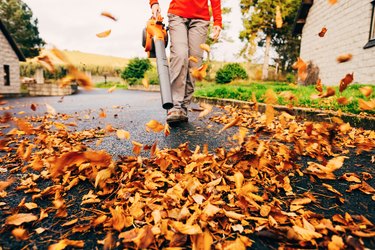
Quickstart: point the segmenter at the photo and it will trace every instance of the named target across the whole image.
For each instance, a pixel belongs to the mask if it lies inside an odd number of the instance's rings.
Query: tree
[[[38,28],[38,19],[33,19],[33,13],[26,3],[24,3],[20,0],[0,0],[0,18],[5,25],[12,36],[25,57],[29,58],[34,57],[38,55],[40,50],[45,44],[42,38],[40,38]]]
[[[135,84],[138,80],[144,78],[145,72],[153,67],[149,59],[143,59],[136,57],[138,58],[131,59],[128,64],[125,68],[121,75],[122,78],[128,81],[131,85]]]
[[[245,49],[242,50],[243,55],[247,53],[252,54],[255,52],[255,41],[259,36],[260,40],[258,44],[260,46],[265,45],[265,50],[263,68],[262,79],[264,80],[268,78],[269,55],[271,44],[275,47],[277,52],[282,54],[284,60],[286,52],[289,53],[291,48],[291,43],[287,40],[291,38],[291,35],[286,34],[291,32],[292,22],[292,16],[296,14],[296,8],[298,8],[300,0],[285,0],[281,1],[269,0],[241,0],[241,10],[243,17],[243,24],[244,28],[240,34],[240,39],[247,42]],[[282,18],[284,22],[282,28],[277,28],[276,23],[276,12],[277,6],[279,6]],[[297,46],[296,51],[300,50]]]

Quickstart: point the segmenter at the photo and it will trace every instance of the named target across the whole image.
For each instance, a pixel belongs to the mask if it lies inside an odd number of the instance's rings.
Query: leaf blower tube
[[[173,104],[169,71],[169,66],[167,58],[165,49],[168,43],[168,36],[167,31],[163,23],[163,19],[160,15],[157,19],[151,18],[147,23],[147,25],[143,32],[143,46],[148,54],[149,58],[156,58],[157,68],[159,80],[161,96],[162,103],[162,107],[167,110],[172,108]]]

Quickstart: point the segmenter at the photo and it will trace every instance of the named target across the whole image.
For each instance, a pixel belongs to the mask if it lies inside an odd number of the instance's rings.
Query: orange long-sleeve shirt
[[[210,20],[210,15],[208,5],[208,0],[171,0],[169,8],[168,13],[174,14],[186,18],[192,18],[197,19]],[[213,14],[214,24],[215,25],[222,27],[221,0],[210,0]],[[158,0],[150,0],[150,6],[158,3]]]

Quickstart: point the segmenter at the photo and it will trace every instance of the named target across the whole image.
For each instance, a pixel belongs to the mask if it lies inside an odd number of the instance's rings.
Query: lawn
[[[368,97],[364,96],[359,89],[362,87],[372,85],[355,84],[351,85],[342,93],[339,92],[338,87],[332,87],[336,90],[336,95],[328,98],[313,98],[319,93],[315,90],[315,86],[300,86],[279,82],[234,82],[230,84],[224,85],[205,83],[197,83],[197,89],[194,96],[205,97],[210,97],[232,99],[247,101],[252,101],[252,97],[254,92],[258,102],[264,102],[265,93],[267,89],[271,89],[278,94],[278,103],[281,105],[291,104],[295,106],[304,107],[333,110],[338,111],[336,110],[357,114],[364,112],[359,108],[358,99],[362,99],[366,101],[375,98],[375,94],[374,92]],[[291,102],[282,97],[283,94],[291,94],[295,96],[296,100]],[[342,105],[337,102],[338,97],[344,97],[350,102],[346,105]],[[374,110],[365,112],[369,114],[375,114]],[[324,94],[326,91],[326,87],[324,87]]]

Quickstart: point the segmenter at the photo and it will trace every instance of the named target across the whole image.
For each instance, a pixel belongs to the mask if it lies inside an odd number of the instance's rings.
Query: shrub
[[[217,71],[215,79],[217,83],[223,84],[228,83],[236,79],[248,79],[248,75],[245,69],[238,63],[231,63],[224,65],[224,67],[223,67]]]
[[[145,72],[153,67],[149,59],[147,59],[135,58],[130,60],[128,65],[126,66],[121,75],[121,77],[127,81],[131,86],[135,83],[140,79],[144,78]]]
[[[157,70],[155,67],[153,67],[145,73],[145,78],[149,79],[148,80],[150,85],[159,85],[159,78]]]

